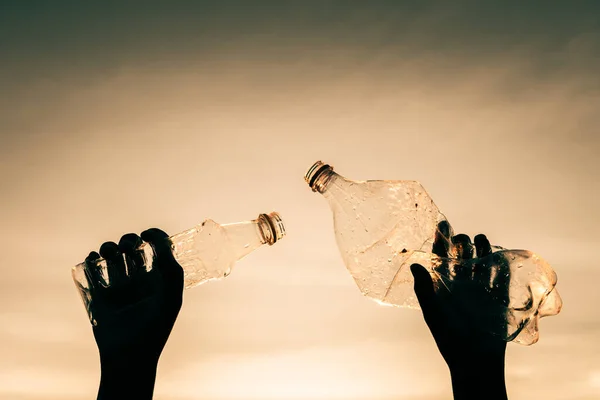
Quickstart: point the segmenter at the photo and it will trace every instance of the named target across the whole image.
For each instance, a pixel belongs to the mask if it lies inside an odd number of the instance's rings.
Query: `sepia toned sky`
[[[600,398],[600,269],[596,252],[600,247],[600,160],[600,5],[593,1],[549,2],[433,1],[222,1],[206,2],[38,2],[2,1],[0,14],[0,400],[93,399],[100,379],[98,357],[90,326],[70,276],[70,268],[107,240],[117,241],[122,234],[158,227],[173,235],[210,217],[221,224],[252,219],[262,212],[280,211],[289,235],[271,248],[262,248],[241,261],[227,279],[186,291],[182,311],[161,359],[155,398],[167,400],[442,400],[452,396],[448,371],[418,311],[382,307],[361,296],[338,255],[327,202],[309,189],[302,177],[315,160],[324,160],[350,179],[415,179],[422,183],[458,233],[485,233],[493,244],[536,251],[555,268],[564,305],[560,315],[542,320],[540,342],[530,347],[508,345],[507,382],[510,399],[587,400]]]

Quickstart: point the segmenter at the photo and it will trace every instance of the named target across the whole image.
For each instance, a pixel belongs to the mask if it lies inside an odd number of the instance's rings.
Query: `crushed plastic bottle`
[[[481,329],[507,340],[526,345],[534,344],[539,338],[538,322],[541,317],[559,314],[563,302],[556,288],[557,277],[550,265],[536,254],[525,250],[508,250],[492,245],[492,253],[485,257],[460,260],[457,248],[452,242],[452,227],[419,182],[370,180],[361,182],[349,180],[334,172],[331,166],[318,161],[307,172],[305,179],[313,191],[320,193],[327,199],[333,214],[336,241],[344,262],[362,294],[382,304],[418,309],[419,305],[414,292],[410,265],[418,262],[431,272],[438,294],[442,286],[456,304],[468,301],[467,307],[460,307],[477,321]],[[444,255],[435,249],[441,245],[445,250]],[[472,307],[474,301],[483,306]]]
[[[286,232],[283,221],[278,213],[274,212],[268,214],[260,214],[256,220],[221,225],[212,220],[208,219],[197,226],[169,238],[174,257],[183,268],[185,290],[209,281],[221,279],[229,275],[235,263],[264,244],[272,245],[285,236]],[[107,289],[113,285],[114,276],[103,257],[91,262],[83,262],[72,268],[72,276],[92,324],[96,325],[92,301],[93,281]],[[127,279],[137,273],[151,271],[155,255],[151,245],[144,243],[130,256],[123,255],[125,263]]]

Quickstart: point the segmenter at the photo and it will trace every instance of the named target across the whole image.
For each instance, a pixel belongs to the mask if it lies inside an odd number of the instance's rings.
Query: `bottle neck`
[[[238,260],[265,244],[272,245],[282,238],[285,234],[285,228],[282,220],[278,213],[273,212],[269,214],[261,214],[256,220],[221,225],[226,232],[232,246],[232,250]]]
[[[305,180],[314,192],[324,194],[332,188],[337,181],[344,181],[344,178],[334,172],[333,167],[320,161],[318,161],[309,169],[305,176]]]
[[[236,260],[239,260],[258,248],[267,243],[262,233],[261,223],[257,218],[256,220],[234,223],[221,225],[226,233],[231,245],[231,250]]]
[[[349,196],[347,194],[352,192],[351,186],[355,183],[346,179],[332,170],[328,171],[317,179],[315,186],[313,190],[323,195],[330,203],[333,201],[339,201]]]

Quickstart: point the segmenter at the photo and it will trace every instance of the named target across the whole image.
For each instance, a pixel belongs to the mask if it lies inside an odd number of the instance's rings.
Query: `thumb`
[[[411,264],[411,272],[414,278],[414,290],[421,308],[426,322],[431,328],[433,320],[435,317],[437,309],[436,296],[432,279],[430,274],[421,264]]]
[[[432,279],[430,274],[422,265],[418,264],[411,264],[411,272],[414,278],[414,289],[421,307],[427,307],[427,305],[431,303],[434,298],[435,294]]]
[[[183,270],[174,257],[171,247],[171,242],[167,234],[163,231],[156,228],[151,228],[141,233],[141,238],[150,244],[155,253],[158,268],[160,269],[162,273],[168,276],[174,275],[178,277],[183,274]]]
[[[156,254],[156,257],[160,259],[166,261],[174,258],[173,257],[170,247],[170,243],[168,235],[163,231],[159,229],[155,228],[151,228],[141,233],[141,239],[149,243]]]

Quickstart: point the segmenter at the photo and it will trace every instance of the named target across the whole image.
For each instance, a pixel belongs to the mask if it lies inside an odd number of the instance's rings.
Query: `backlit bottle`
[[[278,213],[274,212],[268,214],[260,214],[258,218],[250,221],[226,224],[221,225],[209,219],[194,227],[169,238],[171,247],[174,257],[184,270],[184,287],[188,289],[209,281],[221,279],[229,275],[235,263],[247,255],[265,244],[272,245],[284,237],[286,233],[283,221]],[[92,297],[93,286],[98,284],[105,288],[109,288],[113,284],[109,267],[104,259],[100,258],[92,262],[83,262],[72,268],[72,276],[78,289],[89,316],[91,323],[96,324],[93,316]],[[148,272],[152,270],[155,254],[151,246],[144,242],[132,256],[137,258],[136,262],[129,260],[127,256],[123,255],[125,263],[127,278],[140,271],[140,267],[133,270],[132,265],[142,265],[142,272]]]
[[[382,304],[419,309],[410,267],[414,263],[420,264],[429,270],[437,288],[444,287],[457,299],[475,285],[491,294],[486,298],[495,305],[486,308],[466,307],[479,313],[495,314],[496,319],[483,314],[475,316],[482,324],[481,328],[506,340],[528,345],[539,340],[538,321],[540,317],[559,314],[563,303],[556,289],[556,274],[546,262],[534,253],[524,250],[506,250],[498,246],[492,246],[493,253],[486,257],[463,260],[457,258],[457,250],[451,241],[452,228],[421,184],[415,181],[386,181],[380,180],[352,181],[336,173],[331,166],[318,161],[307,172],[305,179],[311,188],[325,197],[332,211],[336,241],[344,262],[362,294]],[[446,237],[447,258],[442,258],[435,254],[434,248],[436,237]],[[445,226],[448,231],[442,236],[439,231],[439,226]]]

